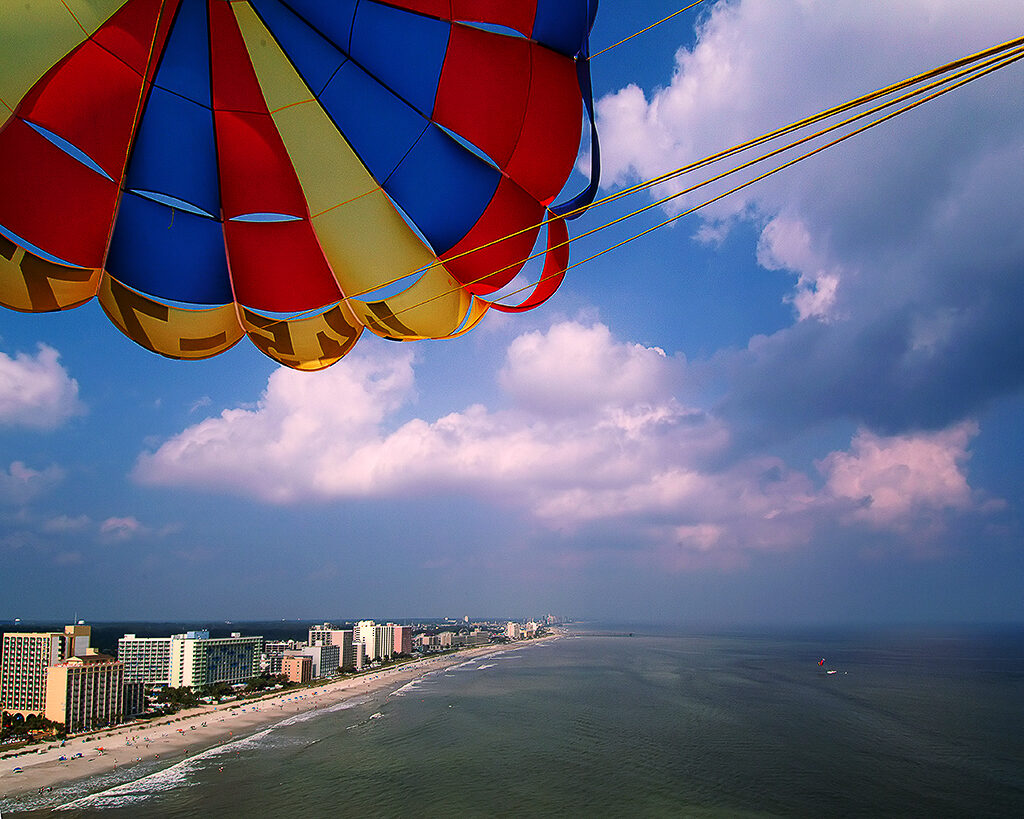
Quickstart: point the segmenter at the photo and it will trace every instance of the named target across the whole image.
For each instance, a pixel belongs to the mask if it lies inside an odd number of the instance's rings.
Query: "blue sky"
[[[580,617],[687,622],[991,621],[1024,619],[1021,543],[1024,345],[1019,331],[1024,279],[1024,129],[1019,105],[1024,69],[1019,63],[576,269],[548,305],[518,317],[491,315],[472,333],[453,341],[395,345],[365,334],[350,357],[319,375],[283,371],[245,342],[206,363],[169,362],[127,342],[93,303],[61,315],[0,315],[0,618],[378,617],[524,615],[551,611]],[[1024,8],[1008,0],[963,5],[942,0],[738,0],[683,14],[593,61],[607,193],[845,100],[1023,33]],[[679,7],[670,3],[603,0],[592,40],[596,51]],[[657,209],[573,245],[579,260],[678,211]],[[646,192],[588,214],[572,226],[578,234],[652,200]]]

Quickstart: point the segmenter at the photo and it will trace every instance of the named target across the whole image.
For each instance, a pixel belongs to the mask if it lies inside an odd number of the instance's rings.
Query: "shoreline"
[[[150,761],[174,763],[265,729],[294,716],[337,704],[348,699],[400,687],[423,675],[483,656],[502,653],[551,639],[554,635],[535,640],[475,647],[439,656],[425,658],[313,687],[293,689],[260,698],[199,707],[142,723],[134,723],[68,739],[64,745],[27,752],[0,760],[0,801],[52,793],[55,799],[59,797],[58,788],[69,783],[117,771],[122,773]],[[153,773],[150,765],[139,771],[139,777]],[[23,772],[13,773],[18,766]],[[16,810],[17,804],[6,807]]]

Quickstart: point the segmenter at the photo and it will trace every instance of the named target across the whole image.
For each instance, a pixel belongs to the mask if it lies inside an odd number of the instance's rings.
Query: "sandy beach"
[[[296,714],[333,705],[349,698],[397,688],[424,674],[462,663],[475,657],[507,651],[521,645],[510,644],[479,647],[435,657],[430,657],[313,687],[294,689],[253,699],[183,710],[166,718],[128,724],[117,728],[69,738],[63,746],[57,741],[37,746],[34,750],[0,759],[0,799],[38,793],[66,782],[116,770],[122,772],[141,762],[157,759],[171,764],[199,752],[246,736]]]

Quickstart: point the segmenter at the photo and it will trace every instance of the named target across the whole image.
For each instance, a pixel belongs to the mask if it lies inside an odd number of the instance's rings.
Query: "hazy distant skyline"
[[[1024,64],[1018,63],[577,269],[547,306],[518,317],[488,316],[476,330],[455,341],[399,345],[368,337],[339,365],[316,375],[281,370],[245,342],[210,362],[164,361],[121,338],[95,303],[58,315],[0,314],[0,618],[113,620],[317,618],[320,612],[385,612],[395,618],[550,612],[617,620],[772,622],[1022,621],[1024,350],[1019,312],[1024,300]],[[1024,5],[1008,0],[981,0],[969,9],[948,0],[738,0],[691,11],[593,60],[606,193],[650,177],[839,102],[1022,34]],[[673,3],[602,0],[592,41],[594,52],[676,9]],[[575,261],[666,218],[658,209],[572,246]],[[651,201],[645,193],[588,214],[571,226],[577,234]]]

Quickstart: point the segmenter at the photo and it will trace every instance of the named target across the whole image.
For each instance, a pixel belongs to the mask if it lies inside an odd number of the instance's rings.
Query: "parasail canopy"
[[[585,113],[593,124],[587,45],[597,0],[32,0],[0,0],[0,303],[17,311],[67,310],[96,297],[115,326],[143,347],[172,358],[197,359],[219,354],[247,335],[262,352],[291,368],[320,370],[350,351],[363,329],[396,340],[452,337],[473,327],[491,306],[512,311],[533,308],[555,292],[569,260],[564,216],[592,202],[597,181],[569,203],[553,204],[576,163]],[[543,280],[521,305],[509,308],[486,300],[516,277],[547,224]]]

